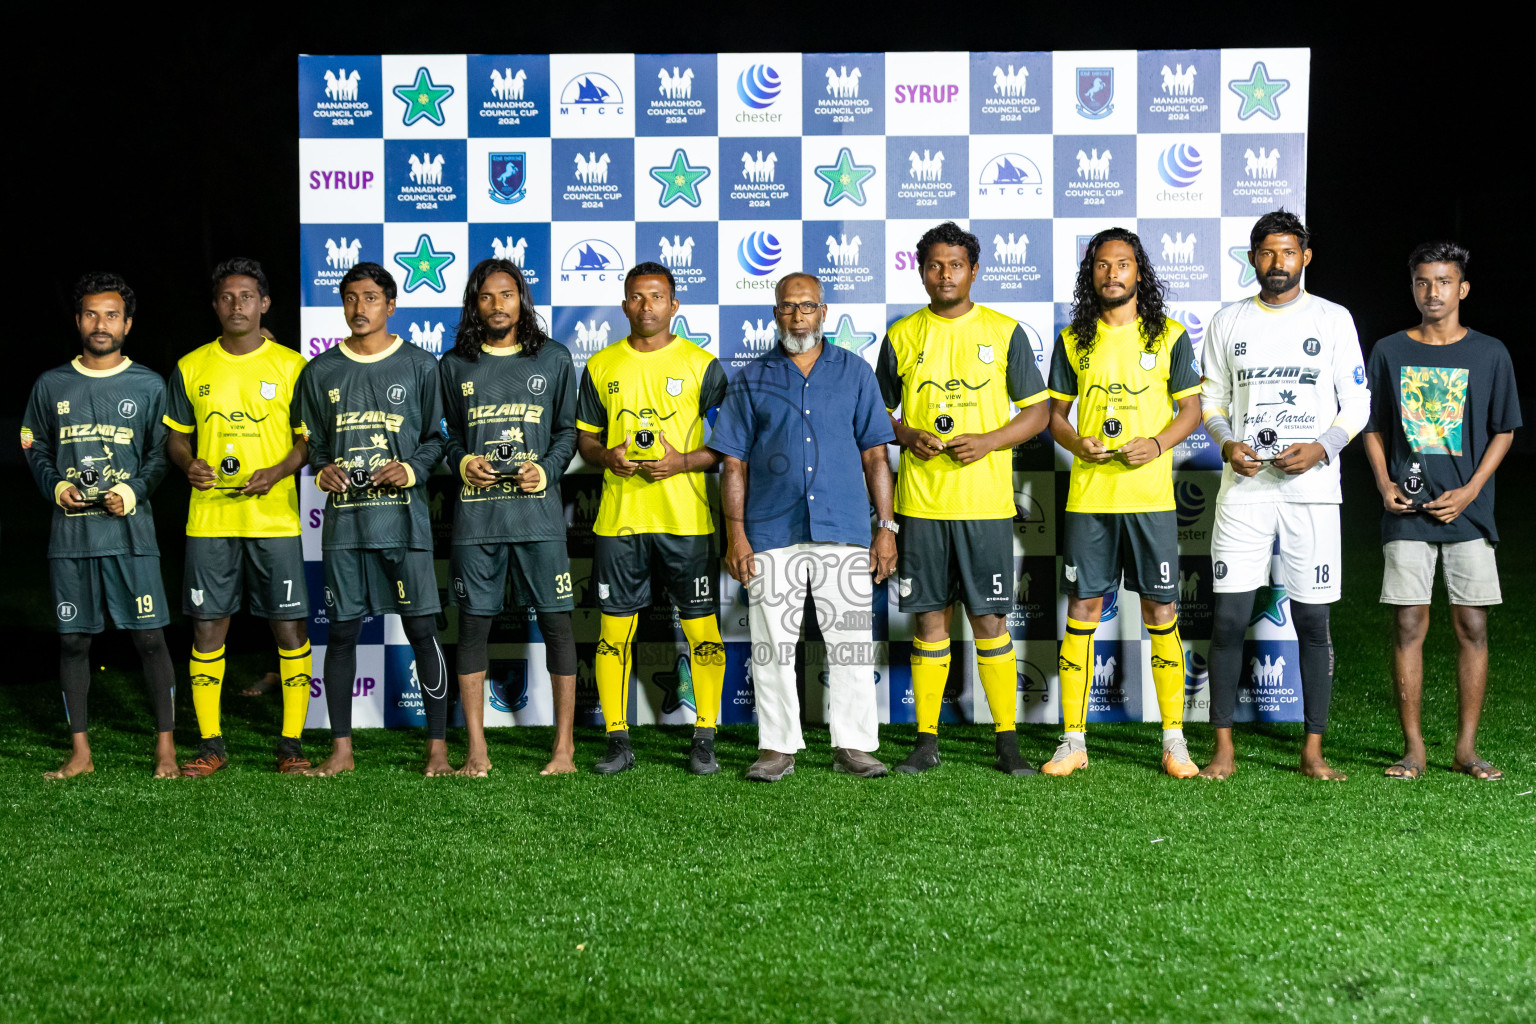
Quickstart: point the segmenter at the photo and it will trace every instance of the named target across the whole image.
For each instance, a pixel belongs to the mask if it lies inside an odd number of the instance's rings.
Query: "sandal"
[[[1485,760],[1476,759],[1466,763],[1452,766],[1454,771],[1466,774],[1480,781],[1503,781],[1504,773]]]
[[[1387,767],[1384,773],[1386,778],[1401,780],[1417,780],[1424,770],[1424,766],[1405,757]]]

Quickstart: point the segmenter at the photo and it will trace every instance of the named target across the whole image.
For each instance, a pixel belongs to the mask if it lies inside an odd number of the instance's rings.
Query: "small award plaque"
[[[1399,487],[1412,505],[1419,506],[1431,500],[1420,462],[1412,461],[1399,483]]]
[[[656,461],[662,459],[665,453],[661,443],[661,433],[652,423],[650,417],[644,416],[637,427],[630,436],[630,441],[626,449],[626,458],[633,462],[646,461]]]

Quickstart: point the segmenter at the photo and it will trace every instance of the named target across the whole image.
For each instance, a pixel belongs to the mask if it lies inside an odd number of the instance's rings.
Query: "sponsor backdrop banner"
[[[393,330],[436,356],[451,348],[467,273],[483,257],[508,258],[524,269],[539,311],[578,364],[626,332],[619,304],[625,271],[638,261],[657,260],[674,271],[681,306],[672,330],[716,354],[729,375],[773,345],[772,286],[787,271],[809,270],[827,285],[827,337],[873,362],[886,326],[926,302],[916,265],[915,241],[938,220],[954,219],[981,237],[983,257],[972,297],[1021,321],[1044,376],[1055,334],[1066,321],[1077,263],[1094,232],[1116,224],[1139,232],[1198,351],[1213,311],[1257,291],[1245,254],[1253,219],[1281,205],[1304,214],[1310,53],[1304,49],[1174,51],[300,56],[301,351],[311,358],[345,337],[337,281],[363,259],[389,267],[401,287]],[[1058,722],[1057,651],[1066,620],[1058,548],[1069,459],[1045,434],[1015,449],[1014,611],[1020,720]],[[1180,549],[1179,599],[1187,659],[1187,718],[1206,720],[1213,574],[1209,552],[1220,459],[1201,430],[1174,453]],[[1091,721],[1158,719],[1137,595],[1109,594],[1093,653]],[[511,605],[495,624],[485,701],[487,725],[549,724],[553,717],[542,639],[530,611]],[[1300,722],[1300,685],[1287,594],[1272,588],[1253,619],[1238,717]],[[352,688],[357,726],[407,727],[424,721],[415,664],[396,620],[367,623]],[[642,614],[631,722],[684,724],[695,714],[686,646],[670,605]],[[562,482],[578,608],[578,721],[600,722],[592,664],[599,623],[590,571],[601,478],[578,464]],[[893,581],[875,598],[873,668],[883,721],[913,721],[908,660],[914,623],[898,611]],[[722,573],[720,620],[729,658],[722,722],[753,722],[752,649],[741,588]],[[321,494],[306,481],[303,508],[317,671],[327,635],[320,558]],[[944,720],[989,722],[968,643],[957,645]],[[427,481],[444,603],[457,480],[442,469]],[[795,655],[804,670],[808,718],[825,721],[827,651],[813,639]],[[327,725],[322,678],[315,678],[308,725]],[[457,637],[452,607],[438,621],[446,646]]]

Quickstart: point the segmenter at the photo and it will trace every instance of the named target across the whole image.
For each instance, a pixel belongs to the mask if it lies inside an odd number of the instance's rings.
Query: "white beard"
[[[809,331],[798,334],[780,329],[778,333],[778,340],[788,354],[793,355],[803,354],[818,343],[820,339],[818,332]]]

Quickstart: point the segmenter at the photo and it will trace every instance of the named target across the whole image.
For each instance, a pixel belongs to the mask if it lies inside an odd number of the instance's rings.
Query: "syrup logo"
[[[1158,174],[1167,185],[1179,189],[1187,189],[1197,181],[1203,168],[1204,162],[1198,150],[1187,144],[1176,144],[1165,149],[1159,157],[1157,165]]]
[[[739,99],[747,106],[757,110],[763,110],[773,105],[778,98],[783,88],[783,83],[776,69],[764,64],[753,64],[742,70],[737,79],[736,89]]]
[[[561,114],[572,112],[568,108],[574,108],[583,113],[587,110],[602,112],[612,108],[615,113],[622,113],[623,95],[617,84],[607,76],[593,71],[573,77],[563,88],[560,95]]]
[[[899,104],[947,104],[955,102],[959,96],[961,89],[957,83],[939,83],[937,84],[897,84],[894,88],[894,103]]]
[[[319,191],[362,191],[372,187],[376,176],[372,170],[311,170],[308,175],[308,189]]]
[[[783,247],[778,239],[768,231],[755,231],[742,238],[737,247],[737,262],[742,269],[753,276],[762,277],[772,273],[778,267],[783,255]]]

